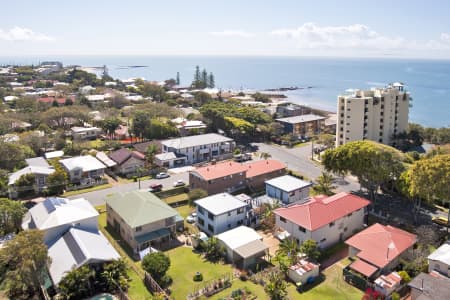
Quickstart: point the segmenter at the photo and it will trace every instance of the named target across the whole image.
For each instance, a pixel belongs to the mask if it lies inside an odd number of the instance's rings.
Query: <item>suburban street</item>
[[[130,182],[132,183],[118,184],[112,187],[101,190],[95,191],[74,195],[69,197],[71,199],[84,198],[89,201],[92,205],[96,206],[101,205],[105,203],[105,199],[108,195],[119,192],[127,192],[139,189],[139,182]],[[171,174],[170,178],[160,179],[154,179],[144,180],[140,182],[141,189],[148,189],[151,184],[159,183],[163,185],[163,190],[172,188],[175,181],[182,179],[188,185],[188,172],[184,172],[177,174]]]

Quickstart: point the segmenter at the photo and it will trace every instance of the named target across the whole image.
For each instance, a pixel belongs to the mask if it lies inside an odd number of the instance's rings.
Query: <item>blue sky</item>
[[[34,1],[13,0],[1,3],[2,15],[0,19],[0,56],[21,55],[77,55],[84,54],[113,55],[250,55],[309,56],[450,58],[450,1],[441,0],[425,1],[404,0],[390,1],[379,0],[375,1],[266,1],[262,0],[194,1],[132,1],[97,0],[57,1],[44,0]]]

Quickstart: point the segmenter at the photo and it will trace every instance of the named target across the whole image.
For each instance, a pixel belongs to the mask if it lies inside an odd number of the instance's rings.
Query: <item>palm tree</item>
[[[323,194],[324,195],[330,196],[334,194],[332,190],[334,189],[333,182],[333,175],[330,173],[326,172],[322,172],[322,173],[317,179],[317,183],[313,188],[313,193],[317,195]]]
[[[286,238],[280,243],[279,248],[277,251],[277,254],[284,255],[288,257],[291,264],[293,264],[297,263],[298,259],[298,253],[300,252],[300,248],[296,240],[292,238]]]
[[[272,272],[269,276],[269,281],[267,285],[266,285],[264,289],[265,291],[269,296],[271,300],[281,300],[286,299],[287,293],[287,288],[286,283],[283,278],[279,272]]]

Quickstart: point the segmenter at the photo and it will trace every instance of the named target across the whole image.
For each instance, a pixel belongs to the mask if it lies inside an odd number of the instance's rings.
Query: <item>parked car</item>
[[[175,181],[173,185],[175,187],[184,186],[185,184],[186,183],[182,180],[180,179],[176,181]]]
[[[149,186],[149,190],[147,191],[152,192],[158,192],[162,190],[163,186],[162,184],[153,184]]]
[[[162,173],[158,173],[156,176],[156,179],[161,179],[170,177],[171,176],[167,173],[161,172]]]
[[[192,223],[196,222],[197,218],[197,214],[195,213],[193,213],[187,217],[186,220],[188,223]]]
[[[432,220],[434,223],[444,226],[449,227],[450,225],[448,219],[444,217],[433,217]]]

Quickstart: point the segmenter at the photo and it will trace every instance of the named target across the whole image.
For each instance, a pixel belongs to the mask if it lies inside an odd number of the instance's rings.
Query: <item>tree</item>
[[[197,102],[199,106],[201,106],[210,101],[212,101],[212,98],[210,94],[203,92],[196,92],[194,98],[196,102]]]
[[[20,231],[23,218],[27,210],[20,201],[16,201],[10,200],[6,198],[0,198],[0,236],[3,236],[9,233],[17,233]]]
[[[158,118],[155,118],[150,120],[150,125],[147,129],[145,133],[145,137],[149,139],[162,139],[170,137],[173,137],[178,135],[178,130],[175,126],[175,125],[170,122],[167,122],[166,120]]]
[[[322,157],[322,161],[326,170],[332,172],[343,175],[349,173],[357,177],[360,184],[368,190],[372,200],[375,201],[375,195],[381,184],[393,181],[400,176],[404,169],[403,161],[404,157],[402,153],[391,147],[371,141],[365,140],[347,143],[335,149],[326,150]]]
[[[196,188],[198,189],[193,189],[189,191],[188,196],[188,201],[190,206],[193,206],[195,200],[204,198],[208,196],[208,194],[205,190]]]
[[[327,172],[322,172],[322,173],[317,179],[317,184],[313,186],[312,192],[316,195],[325,195],[330,196],[334,194],[332,190],[334,189],[333,182],[333,175]]]
[[[106,284],[107,290],[110,292],[114,292],[118,290],[122,291],[126,291],[129,286],[128,281],[129,277],[127,273],[127,267],[126,263],[124,259],[119,259],[106,264],[103,266],[103,270],[100,274],[101,278]]]
[[[213,73],[210,72],[208,76],[208,86],[206,87],[210,88],[214,88],[215,86],[215,79]]]
[[[407,272],[402,270],[403,271],[399,271],[398,273],[402,279],[402,280],[404,283],[408,283],[412,280],[411,279],[408,273]]]
[[[114,138],[115,134],[115,132],[121,123],[121,122],[118,118],[114,117],[109,117],[104,120],[102,124],[102,129],[111,137],[109,138]]]
[[[83,299],[92,295],[93,289],[93,282],[95,278],[95,271],[90,268],[89,265],[84,265],[80,267],[72,270],[65,275],[62,279],[58,285],[59,290],[62,297],[69,300],[74,299]]]
[[[321,134],[317,137],[316,142],[319,144],[323,145],[327,148],[330,148],[334,146],[335,142],[335,136],[331,134]]]
[[[136,111],[133,116],[132,121],[132,131],[136,137],[140,137],[141,139],[145,136],[148,126],[149,128],[150,122],[149,124],[150,117],[148,113],[144,111]]]
[[[193,85],[196,89],[197,87],[197,86],[201,80],[200,67],[198,65],[195,67],[194,80]]]
[[[153,164],[154,158],[158,150],[158,146],[157,148],[156,144],[150,144],[147,148],[145,153],[145,157],[147,162],[151,167]]]
[[[306,255],[309,259],[313,260],[317,260],[320,256],[320,252],[316,241],[311,239],[308,239],[301,244],[300,248],[300,252]]]
[[[47,181],[48,193],[51,195],[59,195],[63,193],[65,188],[68,181],[68,175],[66,171],[61,168],[57,168],[54,172],[47,177]]]
[[[300,248],[296,240],[292,238],[286,238],[279,244],[279,248],[277,251],[277,255],[284,255],[288,257],[290,265],[296,264],[298,260],[298,253],[300,252]]]
[[[218,261],[224,257],[225,251],[224,247],[223,247],[219,244],[218,240],[215,236],[211,236],[206,242],[202,242],[202,246],[204,250],[205,254],[205,258],[213,262]]]
[[[43,237],[43,233],[37,230],[26,230],[18,233],[15,238],[9,241],[0,250],[0,280],[5,288],[10,299],[30,299],[40,291],[40,285],[43,284],[46,277],[46,269],[50,262],[47,247],[44,243]]]
[[[14,184],[14,185],[19,197],[24,197],[24,196],[32,194],[34,191],[36,179],[35,175],[32,173],[28,173],[30,174],[25,174],[18,178]]]
[[[9,143],[0,141],[0,157],[4,158],[0,160],[0,169],[5,169],[9,171],[13,171],[15,169],[21,168],[25,166],[25,159],[28,158],[33,157],[36,155],[30,147],[13,143]]]
[[[286,299],[287,293],[287,286],[282,276],[283,275],[278,272],[273,272],[269,274],[269,280],[268,284],[264,287],[265,292],[268,294],[271,300],[281,300]]]
[[[153,252],[145,255],[141,263],[144,270],[150,274],[159,284],[162,280],[170,266],[170,261],[169,257],[162,252]]]
[[[208,74],[206,70],[207,69],[203,69],[202,73],[201,74],[201,82],[199,88],[206,88],[208,85]]]

